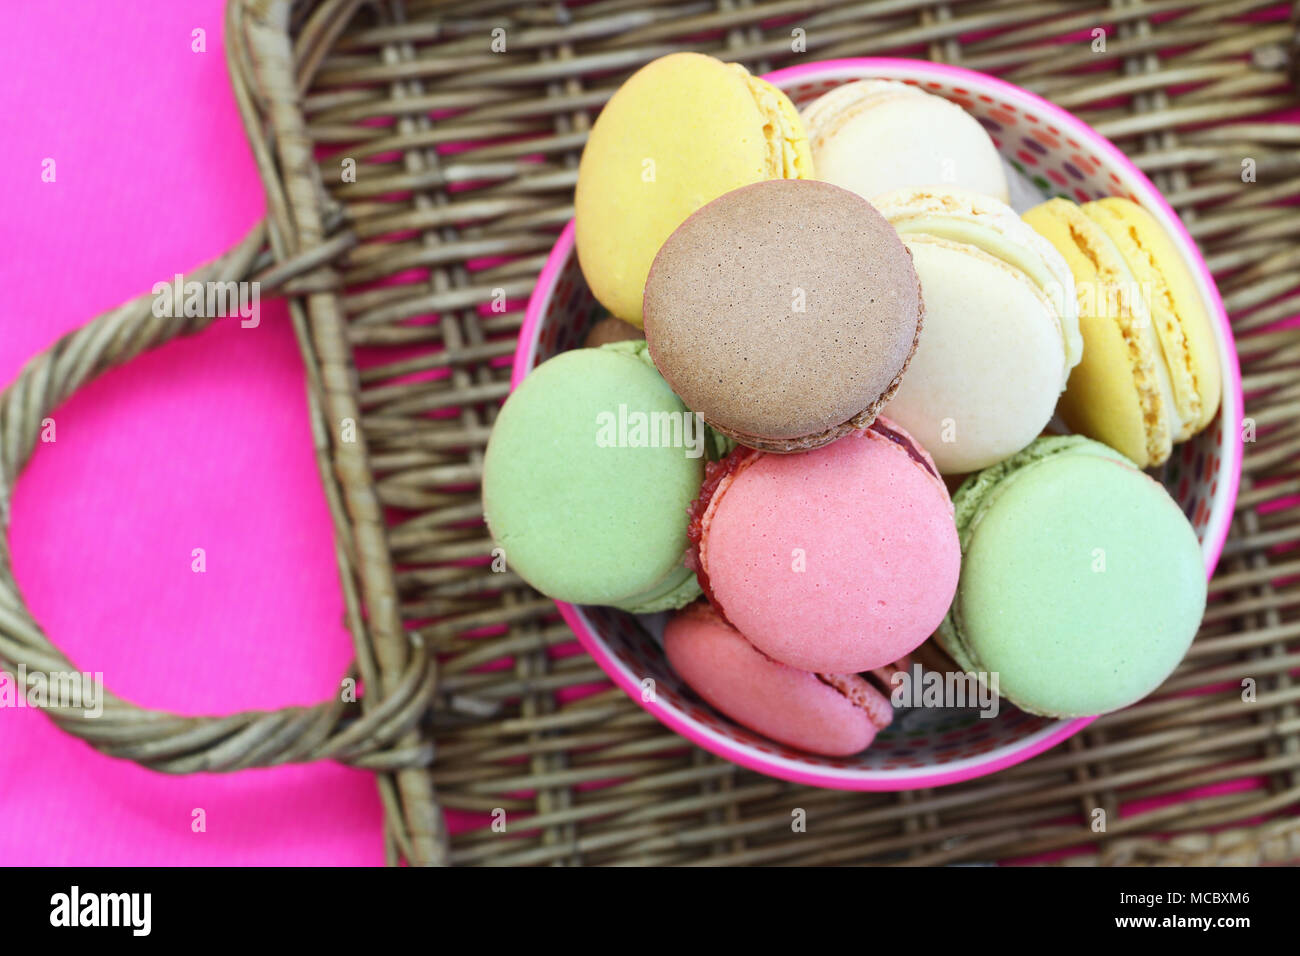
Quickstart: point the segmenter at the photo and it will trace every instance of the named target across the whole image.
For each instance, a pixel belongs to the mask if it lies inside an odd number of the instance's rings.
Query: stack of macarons
[[[1050,717],[1095,714],[1129,705],[1157,688],[1180,661],[1199,625],[1207,592],[1197,536],[1163,486],[1144,472],[1215,418],[1221,385],[1210,319],[1179,252],[1152,215],[1125,198],[1077,205],[1055,198],[1021,216],[1010,207],[1007,169],[981,124],[953,102],[885,79],[844,83],[800,112],[781,91],[737,65],[685,52],[651,62],[626,81],[600,113],[581,159],[576,196],[576,249],[587,284],[609,314],[592,325],[584,347],[543,362],[508,399],[496,421],[484,461],[483,502],[487,524],[510,569],[549,597],[639,613],[674,612],[662,635],[667,662],[710,705],[751,730],[794,748],[837,757],[862,751],[891,720],[890,680],[927,639],[1018,707]]]

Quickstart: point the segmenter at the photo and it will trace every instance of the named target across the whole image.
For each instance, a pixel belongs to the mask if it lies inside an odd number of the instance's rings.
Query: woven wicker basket
[[[418,864],[927,863],[1018,858],[1069,848],[1068,863],[1256,863],[1300,860],[1300,589],[1293,546],[1300,537],[1300,329],[1277,326],[1300,309],[1300,220],[1286,203],[1300,194],[1300,125],[1253,118],[1300,105],[1288,66],[1300,63],[1291,5],[1259,2],[971,2],[792,3],[607,0],[581,4],[231,0],[225,32],[232,84],[267,191],[267,219],[225,255],[188,280],[255,280],[286,298],[308,372],[314,441],[332,518],[361,702],[197,718],[147,710],[110,695],[99,720],[50,707],[49,717],[99,750],[166,772],[222,771],[328,758],[375,770],[385,808],[387,858]],[[1199,640],[1157,697],[1098,721],[1060,747],[990,778],[936,790],[864,795],[811,789],[754,775],[685,744],[611,686],[581,697],[560,692],[605,681],[586,655],[555,652],[573,641],[551,604],[510,574],[491,574],[477,491],[486,436],[508,381],[525,299],[560,228],[569,218],[578,157],[593,114],[630,71],[675,48],[711,52],[760,72],[810,59],[878,55],[925,57],[997,74],[1067,107],[1113,140],[1158,184],[1204,250],[1233,318],[1254,440],[1247,444],[1239,505]],[[32,360],[0,398],[0,521],[7,530],[11,485],[33,452],[42,419],[90,378],[176,336],[201,331],[213,318],[155,319],[147,295],[97,318]],[[74,669],[23,606],[6,542],[0,549],[0,663],[36,670]],[[528,823],[504,836],[483,825],[496,808]],[[468,825],[449,840],[443,810],[458,812]],[[791,808],[807,810],[808,832],[791,834]],[[1240,680],[1256,680],[1256,702],[1241,703]],[[357,161],[356,182],[339,177],[341,158]],[[1107,810],[1106,830],[1091,828],[1095,808]],[[341,439],[343,423],[355,423],[356,441]]]

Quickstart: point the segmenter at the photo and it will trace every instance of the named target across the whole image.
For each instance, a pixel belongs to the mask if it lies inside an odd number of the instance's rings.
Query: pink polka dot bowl
[[[958,103],[983,124],[1007,163],[1044,197],[1061,196],[1080,202],[1108,196],[1127,196],[1147,208],[1168,230],[1187,261],[1214,322],[1225,380],[1220,416],[1204,432],[1177,448],[1160,477],[1191,521],[1202,544],[1208,574],[1213,572],[1227,535],[1240,477],[1242,398],[1240,372],[1230,327],[1210,271],[1180,220],[1148,178],[1112,144],[1070,113],[1027,91],[990,76],[925,61],[877,58],[822,61],[780,70],[766,76],[801,108],[835,86],[858,79],[881,78],[905,82]],[[849,790],[902,790],[937,786],[983,776],[1028,759],[1079,732],[1095,718],[1060,720],[1031,715],[1003,702],[996,717],[981,717],[978,708],[900,708],[892,726],[878,736],[869,750],[848,758],[818,757],[785,747],[737,725],[698,698],[671,670],[652,632],[657,622],[607,608],[556,604],[584,646],[614,682],[667,726],[704,748],[735,763],[772,776],[810,785]],[[572,222],[552,250],[530,300],[514,360],[512,388],[536,365],[558,353],[581,345],[588,328],[604,313],[586,286],[574,250]],[[644,693],[647,678],[654,680],[654,694]]]

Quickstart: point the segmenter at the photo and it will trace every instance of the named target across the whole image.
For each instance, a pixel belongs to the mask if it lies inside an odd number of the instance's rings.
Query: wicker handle
[[[104,690],[102,714],[91,717],[85,709],[45,704],[42,708],[57,725],[107,754],[170,773],[221,771],[329,759],[378,770],[427,765],[432,761],[432,745],[390,747],[417,724],[429,706],[432,689],[429,653],[416,641],[404,672],[380,705],[364,713],[341,697],[309,707],[291,707],[276,711],[248,711],[226,716],[192,717],[144,709]],[[152,296],[147,294],[99,316],[31,360],[0,397],[0,665],[13,672],[52,674],[77,671],[67,657],[51,642],[27,610],[14,580],[8,537],[12,484],[32,455],[44,419],[80,387],[107,370],[169,340],[203,330],[220,317],[157,318],[152,313]],[[236,282],[256,277],[263,292],[291,290],[295,278],[310,272],[353,241],[346,233],[304,256],[267,268],[266,227],[262,222],[225,255],[187,276],[186,280]]]

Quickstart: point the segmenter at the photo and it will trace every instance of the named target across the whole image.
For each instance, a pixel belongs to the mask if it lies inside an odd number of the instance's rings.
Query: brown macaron
[[[646,336],[653,361],[674,391],[715,429],[747,446],[775,452],[795,452],[821,447],[854,429],[867,427],[893,395],[917,345],[923,318],[920,284],[909,253],[890,224],[868,201],[840,187],[812,180],[771,180],[736,189],[701,207],[670,235],[653,261],[642,302]]]
[[[584,347],[591,348],[597,348],[614,342],[645,339],[641,329],[614,317],[610,316],[596,322],[588,332],[584,342]]]

